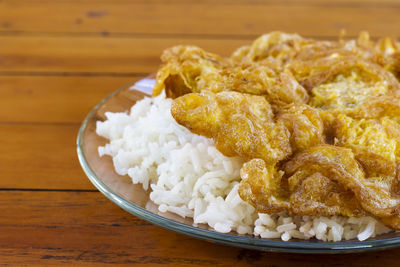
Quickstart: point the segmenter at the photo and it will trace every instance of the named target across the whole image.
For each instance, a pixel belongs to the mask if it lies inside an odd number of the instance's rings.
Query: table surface
[[[338,255],[303,255],[261,252],[229,247],[198,240],[154,226],[122,210],[97,191],[83,173],[77,159],[75,142],[79,126],[90,109],[105,96],[127,83],[138,79],[156,71],[160,63],[159,56],[164,48],[178,44],[194,44],[221,55],[229,55],[235,48],[248,43],[260,34],[274,30],[297,32],[308,37],[336,39],[341,29],[347,29],[347,37],[354,37],[362,30],[368,30],[373,38],[388,35],[397,36],[400,23],[400,2],[393,0],[329,0],[325,1],[309,0],[264,1],[260,0],[235,1],[223,0],[172,0],[168,1],[144,0],[72,0],[68,1],[34,0],[0,0],[0,211],[0,264],[27,265],[81,264],[86,265],[135,263],[144,265],[167,264],[176,266],[197,265],[270,265],[279,266],[296,265],[301,266],[333,264],[338,265],[395,265],[400,249],[369,253]]]

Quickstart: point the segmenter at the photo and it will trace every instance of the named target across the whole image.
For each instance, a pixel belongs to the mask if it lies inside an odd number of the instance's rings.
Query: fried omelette
[[[292,215],[342,216],[355,217],[370,215],[392,228],[400,231],[400,44],[388,37],[374,42],[370,40],[368,33],[364,32],[355,40],[321,41],[304,38],[296,34],[273,32],[259,37],[250,45],[239,48],[227,59],[193,46],[178,46],[166,49],[161,57],[163,64],[157,74],[153,95],[157,95],[164,91],[173,101],[171,112],[176,121],[194,133],[213,139],[218,150],[227,156],[238,156],[247,161],[242,167],[239,194],[242,199],[255,207],[258,212],[270,214],[286,210]]]

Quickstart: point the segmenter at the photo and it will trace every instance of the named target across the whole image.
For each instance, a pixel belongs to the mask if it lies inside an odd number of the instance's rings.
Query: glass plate
[[[154,224],[186,235],[209,241],[237,247],[269,251],[301,253],[345,253],[378,250],[396,247],[400,246],[400,231],[381,235],[373,239],[362,241],[353,240],[333,243],[314,240],[293,240],[285,242],[278,239],[263,239],[247,235],[241,235],[234,233],[225,234],[216,232],[206,225],[193,226],[193,220],[189,218],[184,218],[168,212],[164,213],[159,212],[157,206],[149,198],[150,191],[145,191],[141,185],[133,185],[129,176],[120,176],[114,170],[111,157],[107,156],[99,157],[97,147],[106,143],[105,139],[95,133],[96,121],[105,119],[104,112],[122,112],[127,110],[137,101],[146,95],[143,91],[151,92],[151,86],[154,80],[148,78],[139,81],[134,87],[140,90],[132,89],[132,83],[116,91],[101,101],[88,115],[80,128],[77,140],[77,150],[80,163],[84,171],[90,180],[103,194],[120,207],[136,216]]]

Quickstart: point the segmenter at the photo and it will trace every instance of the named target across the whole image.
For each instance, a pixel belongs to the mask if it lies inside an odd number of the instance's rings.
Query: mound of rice
[[[227,233],[234,231],[240,234],[251,234],[265,238],[280,238],[285,241],[295,238],[304,239],[314,238],[325,241],[338,241],[357,238],[361,241],[391,230],[372,217],[350,218],[336,216],[332,217],[290,216],[285,212],[271,215],[265,214],[258,214],[252,206],[242,200],[238,194],[238,189],[240,180],[239,171],[243,163],[240,158],[223,156],[215,147],[212,140],[192,133],[187,129],[176,123],[170,112],[172,100],[162,95],[155,98],[145,98],[134,105],[128,113],[106,113],[107,120],[103,122],[97,122],[97,134],[109,140],[108,144],[98,149],[100,156],[107,155],[112,157],[116,172],[120,175],[128,175],[134,184],[141,183],[146,191],[151,186],[152,191],[150,195],[151,200],[158,205],[159,211],[164,212],[172,212],[184,217],[193,217],[194,225],[201,224],[207,224],[218,232]]]

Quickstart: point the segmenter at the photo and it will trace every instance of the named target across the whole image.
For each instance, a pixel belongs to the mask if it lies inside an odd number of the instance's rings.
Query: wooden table
[[[61,264],[86,265],[135,263],[145,265],[169,264],[174,266],[193,265],[296,265],[301,266],[333,264],[338,265],[396,265],[400,249],[372,253],[341,255],[302,255],[261,252],[223,246],[193,239],[152,225],[122,210],[107,199],[93,187],[81,169],[77,159],[75,142],[78,129],[84,117],[94,105],[111,92],[158,69],[160,54],[164,48],[177,44],[195,44],[213,52],[228,55],[238,46],[250,43],[257,35],[274,30],[296,32],[309,37],[335,39],[341,29],[346,28],[348,36],[354,37],[363,29],[370,31],[371,36],[399,35],[400,17],[400,2],[393,0],[329,0],[325,1],[309,0],[264,1],[260,0],[235,1],[191,0],[150,1],[140,0],[72,0],[68,1],[34,0],[0,0],[0,239],[0,264],[23,265],[48,265]]]

